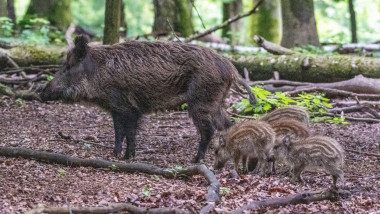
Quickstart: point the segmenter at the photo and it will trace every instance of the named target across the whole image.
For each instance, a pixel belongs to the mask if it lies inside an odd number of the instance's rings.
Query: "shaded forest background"
[[[319,40],[322,43],[350,43],[351,40],[349,4],[348,0],[314,0],[314,12],[317,25]],[[57,21],[71,20],[74,24],[94,33],[98,39],[103,36],[104,28],[104,22],[105,0],[96,1],[78,0],[66,0],[62,2],[63,7],[71,9],[61,14],[57,11]],[[43,18],[29,17],[25,13],[32,13],[30,5],[31,0],[14,0],[14,6],[17,23],[24,29],[20,31],[21,38],[24,38],[23,42],[28,43],[49,44],[54,43],[58,44],[65,43],[64,37],[57,32],[55,36],[50,35],[56,31],[43,27],[48,24],[47,20]],[[126,31],[126,37],[134,37],[152,32],[152,28],[154,21],[154,3],[150,0],[141,0],[137,1],[129,0],[123,0],[126,26],[122,26],[121,31]],[[363,0],[359,1],[353,1],[356,15],[357,31],[357,42],[361,42],[365,43],[380,40],[378,30],[380,27],[380,2],[376,0]],[[189,14],[192,19],[192,32],[203,31],[204,27],[209,28],[220,23],[225,19],[226,12],[226,6],[230,5],[239,1],[223,0],[225,1],[209,0],[195,1],[194,3],[203,21],[203,25],[201,20],[194,9]],[[239,21],[242,25],[236,32],[216,31],[215,35],[231,38],[235,38],[233,44],[248,45],[254,44],[251,35],[258,34],[274,42],[279,41],[281,35],[274,36],[271,40],[266,34],[270,34],[273,29],[265,28],[265,22],[269,22],[268,18],[261,20],[258,13],[252,16]],[[254,0],[243,0],[238,11],[246,12],[252,8]],[[24,28],[27,24],[41,28],[39,34],[32,33],[32,29]],[[6,5],[7,0],[1,0],[0,4],[2,11],[0,9],[0,16],[6,16],[6,9],[1,5]],[[5,35],[4,27],[2,27],[1,40],[8,41],[13,39]],[[69,23],[60,23],[67,28]],[[265,11],[263,6],[262,13],[271,11]],[[281,8],[277,5],[279,12]],[[63,32],[64,29],[57,29]],[[46,33],[50,34],[49,39]],[[272,3],[280,2],[277,0]],[[46,3],[46,7],[50,6]],[[29,23],[31,19],[33,23]]]

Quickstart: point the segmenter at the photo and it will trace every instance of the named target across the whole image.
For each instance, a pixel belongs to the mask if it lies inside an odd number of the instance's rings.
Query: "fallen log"
[[[329,189],[327,190],[311,192],[299,193],[283,197],[265,200],[261,201],[254,201],[249,204],[242,207],[235,211],[229,212],[231,214],[239,214],[251,211],[252,210],[257,210],[267,208],[277,208],[282,206],[286,206],[292,204],[307,204],[312,202],[325,200],[336,201],[339,199],[339,192],[333,189]]]
[[[221,184],[216,178],[213,172],[208,169],[205,165],[200,165],[192,166],[181,169],[170,169],[160,168],[149,164],[139,163],[124,163],[114,162],[98,159],[84,159],[61,154],[47,152],[15,147],[0,147],[0,156],[17,158],[19,157],[36,160],[42,162],[60,164],[71,167],[82,167],[105,168],[109,168],[123,172],[130,173],[138,172],[142,173],[160,175],[164,177],[174,179],[198,175],[202,175],[207,180],[209,184],[207,193],[205,197],[207,204],[199,213],[206,213],[214,208],[215,205],[219,203],[219,188]]]
[[[375,58],[341,55],[323,55],[301,54],[295,54],[291,55],[255,55],[251,56],[235,55],[227,56],[242,75],[244,68],[247,68],[251,80],[271,79],[274,71],[278,71],[283,79],[305,82],[303,81],[322,82],[332,82],[346,80],[361,74],[364,76],[374,78],[380,78],[380,58]]]
[[[35,93],[32,91],[25,90],[21,91],[16,91],[11,88],[0,83],[0,94],[2,94],[16,99],[19,98],[23,99],[24,100],[40,100],[39,96]]]
[[[122,211],[137,214],[186,214],[191,212],[174,208],[144,208],[138,207],[128,203],[117,203],[110,206],[92,207],[70,207],[64,208],[66,207],[53,207],[39,206],[25,213],[27,214],[39,214],[43,213],[56,214],[73,214],[77,213],[100,214],[111,213],[124,212]]]

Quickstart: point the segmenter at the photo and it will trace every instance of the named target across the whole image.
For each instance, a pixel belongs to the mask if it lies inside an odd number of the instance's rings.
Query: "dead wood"
[[[355,105],[351,106],[339,108],[328,109],[327,111],[330,113],[338,113],[343,112],[347,113],[361,111],[365,108],[366,108],[366,106],[358,105]]]
[[[181,214],[190,213],[187,211],[174,208],[140,208],[128,203],[116,203],[118,204],[113,204],[109,206],[95,207],[73,207],[69,208],[61,207],[53,207],[39,206],[27,212],[26,214],[39,214],[41,213],[58,214],[82,213],[95,214],[113,213],[125,211],[132,213],[141,214],[147,214],[145,213],[154,214]]]
[[[359,103],[356,101],[338,101],[331,104],[335,106],[337,105],[342,106],[349,106],[354,105]],[[380,105],[380,102],[378,101],[370,101],[363,100],[359,101],[360,104],[375,105]]]
[[[3,84],[21,84],[29,82],[36,82],[44,80],[46,81],[47,80],[47,76],[43,74],[33,77],[17,78],[0,78],[0,83]]]
[[[307,204],[312,202],[326,200],[335,201],[339,199],[339,195],[337,191],[333,189],[328,189],[328,190],[300,193],[294,194],[279,198],[269,199],[261,201],[255,201],[238,209],[238,210],[230,212],[232,214],[236,214],[245,213],[246,211],[263,209],[268,207],[272,208],[276,208],[292,204]]]
[[[380,119],[368,118],[363,118],[349,117],[345,116],[345,120],[357,121],[373,123],[379,123],[380,121]],[[313,114],[317,115],[326,116],[339,117],[341,116],[333,113],[327,113],[313,112]]]
[[[259,0],[253,8],[249,11],[245,13],[240,14],[231,18],[227,20],[221,24],[213,27],[208,30],[201,33],[198,33],[190,36],[189,38],[185,39],[185,43],[192,42],[190,41],[195,40],[211,33],[215,31],[225,27],[234,22],[240,19],[251,15],[256,12],[258,7],[265,1],[263,0]]]
[[[380,157],[380,154],[365,152],[363,152],[355,150],[349,149],[345,149],[345,151],[346,151],[358,154],[363,155],[369,156]]]
[[[213,172],[208,169],[205,165],[198,165],[180,169],[166,169],[157,167],[149,164],[139,163],[125,163],[113,162],[100,159],[84,159],[61,154],[47,152],[15,147],[0,147],[0,156],[11,157],[20,157],[28,159],[33,159],[41,162],[61,164],[71,167],[82,167],[105,168],[117,170],[122,172],[131,173],[138,172],[142,173],[160,175],[167,178],[178,179],[176,178],[188,177],[196,175],[203,175],[209,184],[207,193],[205,197],[207,204],[201,211],[200,213],[206,213],[206,211],[214,208],[215,204],[219,204],[219,188],[221,184],[216,178]]]
[[[16,91],[11,88],[0,83],[0,94],[1,94],[14,98],[20,98],[24,100],[40,100],[39,96],[35,93],[33,91],[25,90],[20,91]]]
[[[291,91],[287,91],[286,93],[291,96],[294,96],[302,93],[303,92],[313,92],[317,91],[322,92],[326,94],[326,96],[335,96],[354,97],[370,99],[378,99],[380,98],[380,94],[360,94],[343,90],[327,88],[313,87],[309,87],[311,88],[307,88]]]
[[[75,32],[76,27],[72,22],[69,27],[66,31],[65,36],[65,38],[69,47],[75,46],[74,45],[74,44],[71,37],[74,32]]]
[[[270,42],[266,40],[263,37],[256,35],[254,36],[254,40],[258,46],[262,47],[269,52],[276,55],[290,55],[296,53],[291,50],[283,47],[274,43]]]

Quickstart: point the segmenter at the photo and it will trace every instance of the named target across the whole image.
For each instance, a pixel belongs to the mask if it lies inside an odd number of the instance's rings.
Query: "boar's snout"
[[[61,97],[61,93],[56,91],[53,91],[51,88],[50,84],[48,84],[44,89],[43,87],[42,91],[39,96],[40,96],[41,100],[45,102],[46,101],[52,101],[59,100]]]

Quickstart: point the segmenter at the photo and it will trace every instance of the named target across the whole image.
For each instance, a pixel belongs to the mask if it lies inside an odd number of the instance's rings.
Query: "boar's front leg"
[[[128,113],[112,112],[112,116],[114,124],[115,134],[115,140],[114,155],[119,157],[122,151],[122,144],[125,137],[127,142],[127,146],[124,158],[128,159],[133,156],[135,156],[135,137],[139,119],[141,115],[138,113],[134,112]]]

